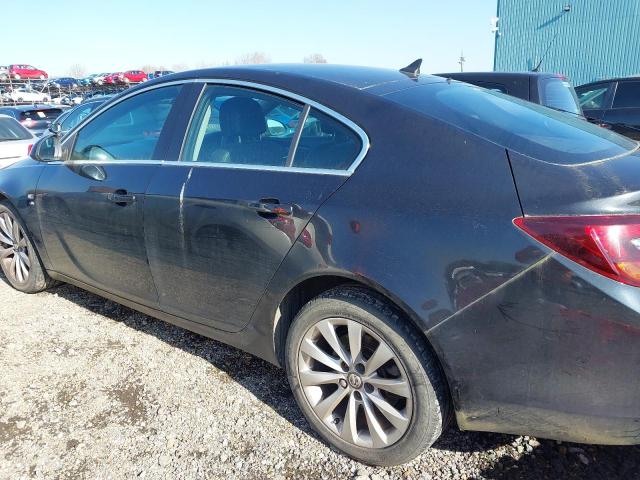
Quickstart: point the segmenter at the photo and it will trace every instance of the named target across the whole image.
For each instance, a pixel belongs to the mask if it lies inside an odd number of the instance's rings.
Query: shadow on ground
[[[640,447],[621,447],[580,445],[541,440],[539,445],[516,460],[513,455],[516,450],[513,445],[518,437],[511,435],[460,431],[453,424],[431,448],[438,450],[465,453],[482,452],[487,461],[469,459],[489,466],[482,469],[480,478],[496,479],[523,478],[537,479],[580,478],[606,479],[619,478],[640,478]],[[290,391],[284,371],[266,362],[234,348],[145,315],[111,301],[69,285],[64,285],[49,291],[82,307],[147,334],[152,335],[172,346],[202,358],[224,372],[297,428],[318,439],[298,408]]]

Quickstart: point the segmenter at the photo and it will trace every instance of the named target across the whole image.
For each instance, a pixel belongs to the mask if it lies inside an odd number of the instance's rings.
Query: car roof
[[[538,72],[497,72],[462,72],[440,73],[434,75],[445,77],[460,78],[468,77],[471,78],[480,76],[490,78],[516,79],[527,78],[540,77],[544,78],[548,77],[565,78],[564,75],[552,73]]]
[[[418,83],[429,83],[446,81],[441,78],[428,75],[413,76],[405,74],[397,70],[371,67],[325,64],[265,64],[263,65],[247,65],[228,67],[219,67],[175,73],[169,79],[161,77],[145,83],[149,85],[151,81],[155,84],[184,79],[203,78],[210,78],[231,79],[257,82],[285,88],[296,86],[296,90],[300,91],[305,79],[328,84],[336,84],[358,90],[367,90],[383,85],[393,84],[398,88],[414,86]]]
[[[576,88],[604,83],[613,82],[636,81],[640,80],[640,76],[638,75],[632,75],[634,76],[621,77],[617,77],[605,79],[598,80],[591,82],[590,82],[583,84]]]

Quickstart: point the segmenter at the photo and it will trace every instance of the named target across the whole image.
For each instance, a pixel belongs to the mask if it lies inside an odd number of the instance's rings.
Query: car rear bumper
[[[640,289],[624,285],[594,273],[557,255],[548,255],[489,295],[433,328],[427,333],[442,361],[453,395],[458,423],[461,429],[511,433],[585,443],[628,445],[640,443]]]

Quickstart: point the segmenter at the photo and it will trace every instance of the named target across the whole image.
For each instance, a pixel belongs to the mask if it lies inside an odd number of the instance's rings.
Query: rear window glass
[[[460,83],[442,83],[413,88],[389,94],[388,98],[419,112],[441,120],[522,154],[552,163],[571,164],[607,158],[623,154],[636,148],[636,142],[589,123],[581,117],[553,110],[500,93]]]
[[[620,82],[617,87],[613,105],[613,108],[629,108],[640,107],[640,82]]]
[[[542,104],[551,108],[576,114],[581,115],[582,113],[577,96],[573,88],[570,83],[559,78],[542,78],[540,81],[540,95]]]
[[[31,119],[32,120],[54,120],[64,112],[60,109],[39,109],[37,110],[32,110],[21,112],[20,117],[21,120]]]
[[[0,141],[22,140],[32,138],[31,134],[15,120],[8,118],[0,118]]]

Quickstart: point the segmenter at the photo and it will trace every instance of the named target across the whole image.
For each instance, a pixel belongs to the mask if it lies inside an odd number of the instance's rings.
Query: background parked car
[[[72,108],[67,110],[63,113],[50,125],[49,130],[53,132],[57,131],[57,125],[60,125],[60,132],[63,134],[72,129],[92,113],[100,106],[114,96],[111,95],[105,95],[101,96],[97,96]]]
[[[33,145],[36,141],[35,135],[20,124],[16,119],[11,116],[0,114],[0,168],[3,168],[20,159],[28,156]]]
[[[15,88],[11,91],[4,94],[5,99],[11,100],[15,102],[48,102],[50,98],[49,94],[42,92],[36,90],[28,86],[23,87]]]
[[[13,64],[9,66],[9,72],[10,77],[16,80],[25,79],[38,79],[43,80],[48,78],[48,74],[43,70],[37,68],[30,65],[24,64]]]
[[[7,66],[0,66],[0,81],[5,81],[7,80],[9,75],[9,71]]]
[[[440,73],[436,75],[476,85],[488,89],[497,91],[558,110],[581,116],[582,112],[575,90],[565,76],[556,74],[529,72],[508,73],[504,72],[456,72],[454,73]]]
[[[600,81],[578,86],[576,90],[582,108],[588,120],[601,126],[615,131],[636,140],[640,140],[640,77],[627,77]]]
[[[79,86],[79,82],[75,78],[69,77],[61,77],[49,80],[45,85],[46,86],[60,89],[61,88],[70,89],[74,89]]]
[[[140,70],[130,70],[120,74],[117,78],[118,81],[122,83],[139,83],[143,82],[147,80],[147,74]]]
[[[122,72],[114,72],[109,74],[108,74],[103,77],[102,82],[104,84],[114,84],[118,83],[118,81],[119,77],[124,73]]]
[[[24,106],[0,107],[0,114],[8,115],[14,118],[23,126],[29,130],[34,134],[38,136],[45,132],[53,121],[65,111],[58,107],[53,107],[49,105],[22,105]]]
[[[175,73],[174,71],[168,70],[157,70],[153,73],[153,77],[151,78],[158,78],[167,75]]]
[[[105,82],[105,77],[109,76],[111,72],[105,72],[97,74],[92,78],[92,83],[98,85],[103,85]]]

